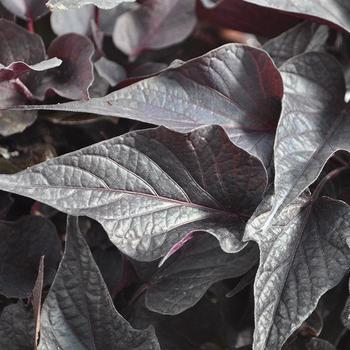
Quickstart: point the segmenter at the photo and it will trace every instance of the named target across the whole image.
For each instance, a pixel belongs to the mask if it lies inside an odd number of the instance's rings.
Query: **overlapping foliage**
[[[350,306],[349,287],[350,251],[350,3],[346,0],[283,0],[275,1],[253,0],[49,0],[0,0],[0,142],[0,252],[0,347],[6,349],[228,350],[237,349],[268,350],[350,349]]]

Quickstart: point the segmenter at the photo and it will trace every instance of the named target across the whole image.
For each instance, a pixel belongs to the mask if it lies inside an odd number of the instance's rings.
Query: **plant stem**
[[[333,179],[338,176],[343,172],[350,169],[350,165],[346,165],[335,169],[330,172],[319,182],[314,191],[312,195],[312,200],[316,200],[319,196],[323,189],[325,185],[328,181]]]

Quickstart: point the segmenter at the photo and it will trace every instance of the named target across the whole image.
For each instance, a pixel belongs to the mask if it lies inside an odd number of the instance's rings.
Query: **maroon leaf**
[[[39,262],[42,255],[46,255],[46,271],[44,281],[45,285],[53,280],[60,257],[60,244],[55,227],[49,220],[41,217],[33,216],[26,216],[15,222],[8,222],[4,221],[0,222],[0,231],[2,239],[0,245],[0,268],[2,272],[0,278],[0,293],[10,297],[28,297],[31,293],[36,280]]]
[[[0,62],[0,81],[15,79],[25,73],[32,71],[44,71],[48,69],[54,68],[59,66],[63,62],[55,57],[48,60],[45,60],[36,64],[32,65],[20,61],[14,62],[9,65],[5,67]]]
[[[33,65],[46,59],[44,43],[43,42],[39,35],[31,33],[21,27],[13,22],[4,19],[0,19],[0,37],[2,44],[2,48],[0,51],[0,63],[4,66],[8,66],[17,61],[24,62],[29,65]]]
[[[225,0],[213,9],[208,9],[201,5],[199,7],[199,11],[200,17],[220,25],[246,32],[259,34],[270,37],[275,36],[290,28],[296,24],[303,18],[324,24],[327,23],[350,32],[350,3],[346,0],[336,0],[332,1],[326,0],[316,0],[312,1],[306,0]]]
[[[245,32],[258,34],[269,37],[275,36],[292,27],[298,23],[300,19],[283,13],[273,16],[275,11],[249,3],[242,0],[223,0],[217,7],[209,9],[200,4],[198,6],[198,12],[199,18],[220,26],[234,29]]]
[[[192,31],[196,22],[195,11],[195,0],[146,0],[135,9],[125,12],[118,18],[114,29],[113,38],[115,45],[126,54],[128,54],[131,60],[135,59],[141,51],[147,48],[154,49],[160,49],[180,42],[186,38]]]
[[[42,82],[41,80],[34,89],[33,93],[38,99],[43,99],[47,90],[52,90],[60,96],[76,100],[89,98],[88,90],[93,81],[93,64],[91,59],[94,52],[94,47],[90,40],[85,37],[78,34],[71,33],[59,37],[53,41],[48,49],[48,53],[49,57],[57,57],[62,60],[62,64],[55,69],[46,72]]]
[[[189,232],[205,231],[217,237],[223,250],[227,252],[235,252],[243,248],[240,238],[246,220],[260,202],[266,186],[266,174],[261,162],[231,143],[222,128],[217,126],[201,127],[191,133],[185,134],[176,133],[163,127],[130,133],[106,141],[40,164],[13,175],[0,175],[0,189],[36,199],[69,214],[92,217],[102,224],[112,242],[124,253],[137,260],[150,261],[155,260],[166,254],[173,245]]]
[[[100,59],[96,61],[94,65],[100,77],[101,77],[108,82],[110,86],[114,86],[125,79],[126,79],[126,72],[124,68],[120,65],[117,63],[107,59],[108,58],[102,57]]]
[[[302,18],[306,18],[324,23],[332,24],[349,32],[350,32],[350,2],[347,0],[315,0],[311,1],[307,0],[244,0],[246,2],[280,11],[288,12]],[[275,15],[281,15],[277,12],[274,12]]]
[[[35,20],[43,16],[49,12],[49,9],[45,6],[46,0],[1,0],[2,5],[16,16],[26,20]]]
[[[51,26],[54,33],[58,35],[62,35],[70,33],[74,33],[82,35],[88,35],[91,31],[91,22],[94,18],[95,10],[94,6],[88,5],[80,8],[67,10],[63,11],[53,11],[50,18]]]
[[[86,112],[138,120],[149,123],[167,126],[181,132],[186,132],[203,125],[218,124],[224,128],[233,143],[261,160],[266,167],[270,167],[275,132],[280,113],[280,102],[283,92],[282,80],[279,72],[267,54],[262,50],[238,44],[229,44],[218,48],[204,55],[179,65],[171,66],[156,76],[141,81],[103,97],[84,101],[55,105],[27,106],[21,109],[46,110],[56,110],[82,112]]]
[[[37,116],[37,111],[10,111],[4,110],[5,109],[11,106],[19,104],[26,104],[26,97],[21,94],[19,90],[18,82],[9,82],[5,81],[0,83],[0,107],[2,110],[0,112],[0,134],[4,136],[8,136],[16,133],[21,132],[29,126],[34,122]]]

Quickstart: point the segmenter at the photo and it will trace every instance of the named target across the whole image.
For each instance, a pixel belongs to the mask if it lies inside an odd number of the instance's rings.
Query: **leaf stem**
[[[317,185],[313,193],[312,194],[312,200],[316,200],[319,196],[323,189],[326,183],[331,180],[338,176],[343,172],[350,169],[350,165],[346,165],[341,167],[340,167],[333,170],[328,173]]]
[[[94,18],[97,28],[99,27],[100,15],[99,8],[96,6],[95,5]]]
[[[34,22],[32,18],[30,18],[27,24],[27,28],[30,33],[35,33],[35,29]]]

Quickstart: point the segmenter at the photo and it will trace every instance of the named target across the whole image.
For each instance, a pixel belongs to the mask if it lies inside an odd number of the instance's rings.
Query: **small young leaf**
[[[129,55],[130,59],[135,59],[143,49],[160,49],[175,44],[184,40],[192,31],[196,23],[195,10],[195,0],[146,0],[136,8],[126,12],[117,18],[114,30],[113,37],[114,43],[120,50]]]
[[[8,136],[22,131],[32,124],[33,124],[36,119],[37,115],[37,111],[9,111],[5,109],[9,107],[18,104],[25,104],[28,100],[18,91],[20,86],[15,82],[11,82],[5,81],[0,83],[0,110],[0,132],[1,136]]]
[[[180,313],[191,307],[199,301],[212,284],[222,280],[240,276],[252,268],[258,261],[258,252],[255,245],[250,245],[238,253],[230,254],[223,252],[218,243],[213,237],[205,235],[195,237],[170,258],[155,274],[150,281],[146,293],[145,303],[148,308],[152,311],[164,314],[172,315]]]
[[[60,64],[63,62],[55,57],[48,60],[43,61],[32,65],[30,65],[24,62],[18,61],[14,62],[7,66],[0,63],[0,82],[8,80],[15,79],[25,73],[32,71],[39,71],[37,72],[43,71],[60,66]]]
[[[92,57],[94,53],[94,49],[93,45],[89,39],[78,34],[70,33],[57,38],[49,45],[48,52],[49,57],[57,57],[63,61],[60,67],[47,71],[42,79],[33,90],[33,94],[39,99],[43,99],[47,90],[52,90],[62,97],[76,100],[89,98],[88,90],[92,83],[94,78],[93,71]]]
[[[86,215],[100,222],[107,232],[111,241],[126,254],[138,260],[155,260],[167,253],[174,244],[191,231],[206,231],[217,237],[223,249],[228,252],[235,252],[244,246],[240,240],[244,225],[259,203],[266,185],[266,174],[262,165],[258,160],[232,144],[221,127],[215,126],[207,126],[186,135],[160,128],[130,133],[45,162],[13,175],[0,175],[0,189],[6,190],[36,199],[71,215]]]
[[[116,310],[102,276],[91,254],[89,247],[80,232],[77,218],[68,217],[67,226],[67,238],[65,252],[53,284],[45,300],[42,309],[39,350],[50,350],[58,348],[82,350],[91,349],[126,349],[135,350],[139,349],[150,350],[160,350],[159,345],[152,328],[141,331],[133,329],[130,325]]]
[[[52,10],[67,10],[77,8],[79,8],[83,6],[91,4],[103,9],[110,9],[117,6],[118,5],[127,2],[133,2],[136,0],[50,0],[45,4]]]
[[[16,16],[21,18],[25,20],[34,20],[38,19],[48,13],[49,9],[45,5],[45,0],[1,0],[1,3],[5,8]]]
[[[63,11],[53,11],[50,17],[51,28],[56,35],[62,35],[70,33],[74,33],[82,35],[86,35],[90,34],[91,30],[91,21],[94,19],[95,9],[93,5],[87,5],[80,8],[67,10]]]
[[[254,350],[279,350],[287,339],[303,322],[314,310],[321,296],[339,283],[350,267],[350,249],[346,243],[350,236],[350,209],[345,203],[325,197],[315,200],[311,200],[305,196],[296,200],[284,209],[274,221],[268,230],[262,230],[263,223],[270,214],[272,198],[268,198],[259,206],[246,228],[245,239],[255,240],[259,244],[260,252],[260,262],[255,281],[255,315]]]
[[[268,41],[263,47],[270,55],[277,66],[279,67],[289,59],[300,54],[307,52],[324,51],[327,40],[329,36],[329,28],[326,26],[320,26],[320,25],[307,22],[303,22],[283,33],[279,36]]]

